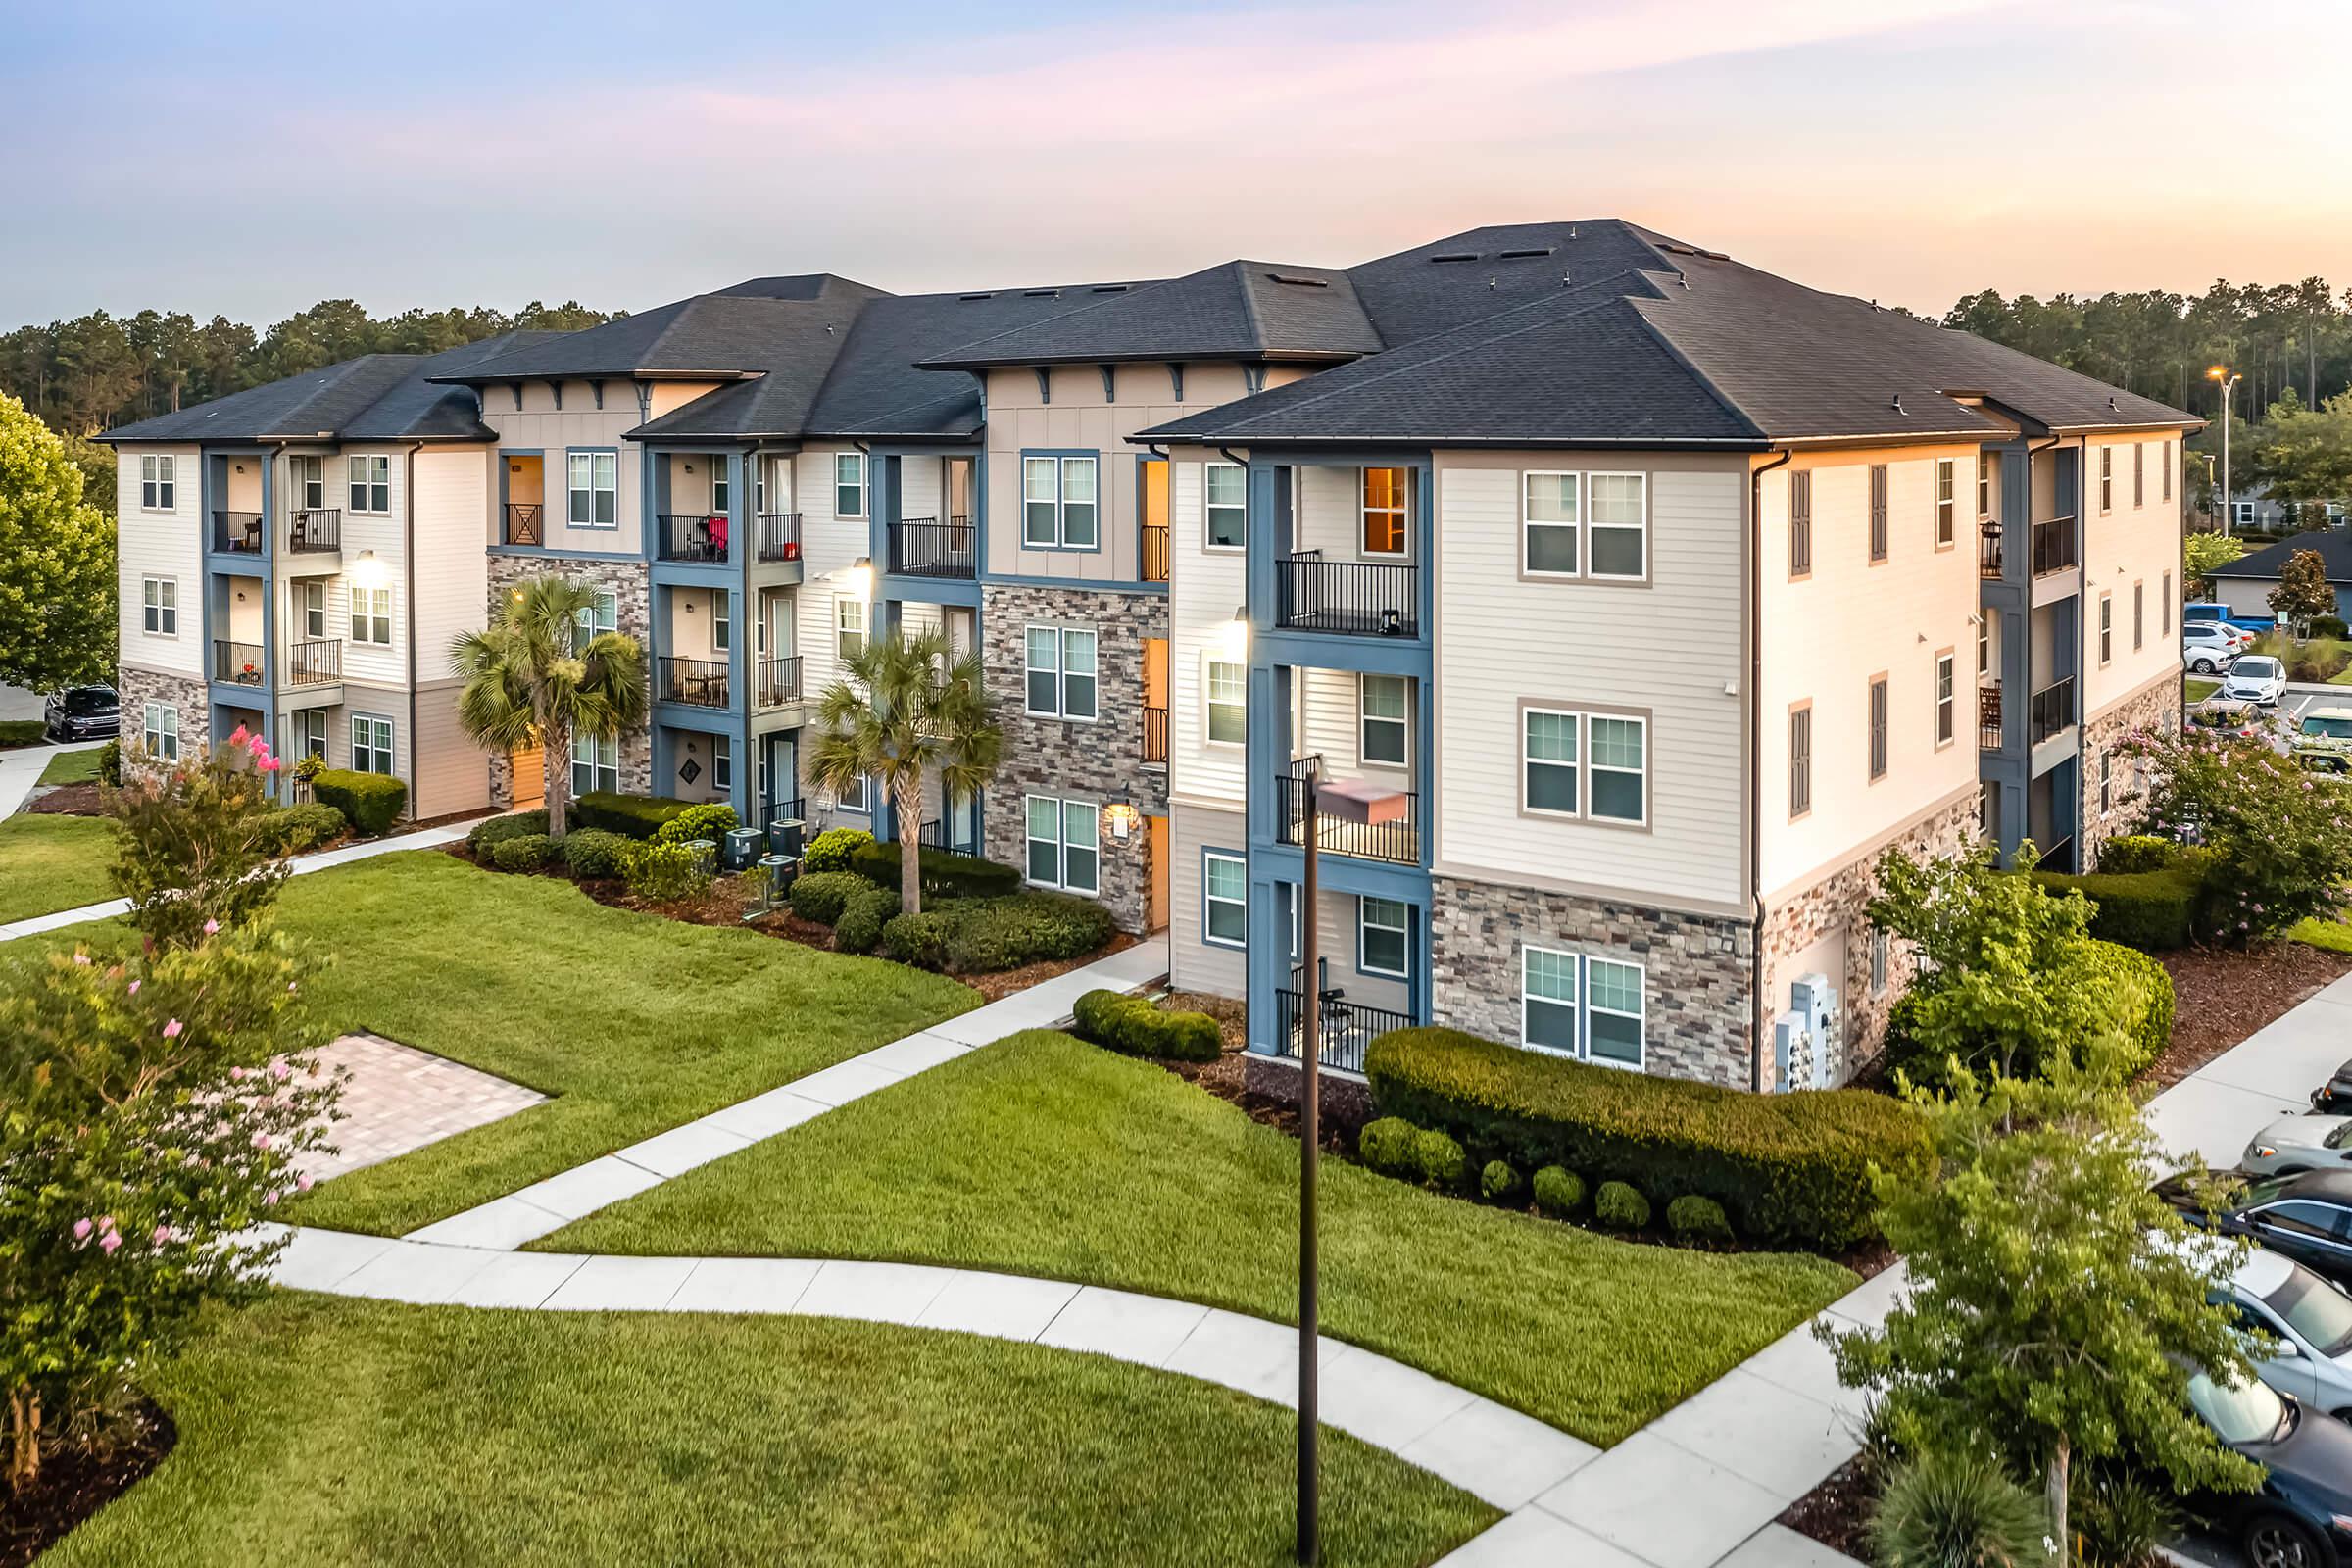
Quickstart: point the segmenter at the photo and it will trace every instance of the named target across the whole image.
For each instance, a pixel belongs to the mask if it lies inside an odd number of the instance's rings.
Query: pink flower
[[[265,1151],[270,1149],[272,1142],[270,1135],[265,1132],[256,1132],[252,1138],[252,1144],[255,1149]]]
[[[142,984],[140,980],[134,979],[128,983],[126,994],[132,996],[137,994]]]
[[[305,1173],[298,1176],[297,1181],[298,1190],[306,1193],[311,1190],[314,1184],[314,1178],[309,1174]]]
[[[220,928],[217,919],[208,919],[203,926],[203,933],[208,936],[217,934]]]
[[[272,1064],[270,1070],[274,1078],[282,1083],[291,1077],[291,1070],[286,1063],[280,1061]]]
[[[246,1075],[246,1069],[241,1066],[232,1066],[228,1074],[232,1080],[241,1082]]]
[[[265,1196],[266,1205],[274,1206],[281,1201],[283,1195],[281,1190],[271,1189]]]
[[[116,1229],[116,1222],[111,1215],[101,1215],[96,1222],[101,1231],[110,1231]]]
[[[93,1228],[92,1221],[86,1216],[76,1221],[73,1229],[74,1238],[78,1242],[86,1240]]]
[[[122,1246],[122,1238],[118,1233],[110,1230],[101,1237],[99,1244],[103,1251],[110,1255]]]
[[[176,1018],[172,1018],[167,1023],[162,1032],[164,1038],[171,1039],[178,1038],[182,1031],[182,1022]]]
[[[157,1224],[152,1234],[152,1241],[154,1245],[160,1247],[168,1243],[171,1234],[168,1226]]]
[[[76,966],[89,966],[92,961],[85,953],[77,951],[74,956],[74,961]]]
[[[227,744],[231,746],[246,746],[250,744],[251,736],[246,726],[240,723],[228,738]]]

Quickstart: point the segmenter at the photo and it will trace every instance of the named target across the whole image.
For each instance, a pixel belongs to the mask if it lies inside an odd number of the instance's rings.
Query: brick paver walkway
[[[370,1033],[342,1035],[318,1053],[322,1071],[346,1070],[350,1074],[339,1106],[344,1115],[331,1128],[335,1152],[316,1152],[301,1161],[303,1172],[318,1181],[397,1156],[462,1131],[495,1121],[543,1102],[547,1096],[476,1069]]]

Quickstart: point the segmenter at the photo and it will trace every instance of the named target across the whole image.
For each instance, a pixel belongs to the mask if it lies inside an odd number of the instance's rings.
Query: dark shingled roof
[[[2352,529],[2334,528],[2298,535],[2261,548],[2230,563],[2211,568],[2205,575],[2217,578],[2252,578],[2269,580],[2279,578],[2287,562],[2300,550],[2314,550],[2322,557],[2328,581],[2352,583]]]
[[[1340,360],[1377,352],[1383,347],[1346,270],[1238,260],[1097,300],[1080,295],[1078,304],[1045,319],[933,355],[920,363],[928,368],[945,368],[1150,360]]]
[[[828,273],[750,280],[558,337],[471,365],[444,379],[476,382],[524,379],[620,377],[726,379],[779,373],[796,382],[804,409],[864,303],[883,292]],[[780,389],[776,395],[789,402],[795,393]]]

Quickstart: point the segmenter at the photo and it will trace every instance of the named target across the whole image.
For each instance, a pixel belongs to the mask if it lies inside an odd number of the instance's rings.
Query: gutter
[[[1749,898],[1754,909],[1751,931],[1751,995],[1754,1008],[1751,1058],[1751,1090],[1760,1093],[1765,1090],[1763,1064],[1766,1046],[1764,1032],[1768,1018],[1764,969],[1764,928],[1767,913],[1761,891],[1761,777],[1760,768],[1761,702],[1761,483],[1763,474],[1792,462],[1794,452],[1784,448],[1777,459],[1751,468],[1748,607],[1749,673],[1747,683],[1749,757]]]
[[[417,720],[416,673],[417,669],[415,546],[415,457],[423,442],[413,442],[404,453],[404,601],[406,644],[409,748],[411,763],[411,808],[413,821],[422,819]]]

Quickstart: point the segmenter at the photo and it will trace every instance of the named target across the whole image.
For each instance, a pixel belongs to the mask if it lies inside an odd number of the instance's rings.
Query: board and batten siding
[[[196,678],[204,677],[210,651],[204,647],[202,548],[206,522],[202,515],[200,454],[196,446],[126,445],[117,452],[119,615],[120,658],[125,665]],[[151,575],[174,580],[178,613],[176,636],[148,635],[143,628],[143,579]],[[141,457],[166,455],[174,458],[173,507],[150,512],[141,508]],[[139,715],[125,713],[125,734],[135,733]]]
[[[1588,461],[1546,454],[1439,454],[1437,474],[1438,772],[1435,868],[1439,873],[1502,884],[1560,886],[1668,904],[1732,906],[1743,897],[1743,541],[1747,474],[1743,460],[1625,454]],[[1647,710],[1648,823],[1642,830],[1521,812],[1521,703]],[[1525,578],[1521,574],[1521,474],[1562,468],[1649,474],[1648,585]]]

